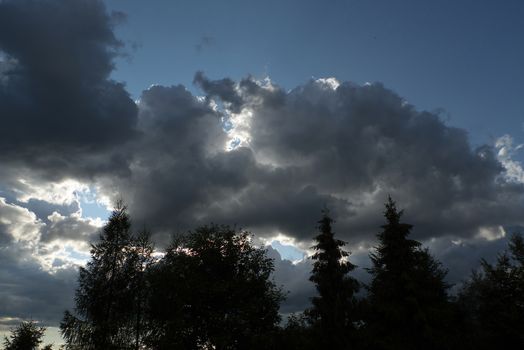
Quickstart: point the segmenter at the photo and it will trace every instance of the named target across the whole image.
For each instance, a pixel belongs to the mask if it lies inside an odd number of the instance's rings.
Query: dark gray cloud
[[[1,160],[29,163],[31,167],[43,169],[59,178],[58,169],[84,176],[90,171],[114,170],[125,164],[115,155],[108,154],[108,150],[118,146],[136,136],[136,107],[122,84],[110,80],[109,76],[113,68],[113,59],[122,45],[113,35],[113,22],[121,18],[122,14],[108,15],[102,2],[97,0],[74,0],[70,1],[54,0],[7,0],[0,2],[0,51],[3,57],[0,61],[0,113],[2,124],[0,135]]]
[[[479,269],[481,259],[485,259],[490,263],[495,263],[497,255],[506,250],[509,242],[509,235],[496,240],[472,239],[451,241],[445,238],[439,238],[424,242],[425,246],[429,247],[431,251],[442,264],[443,268],[449,270],[445,280],[450,284],[449,294],[456,295],[465,281],[471,276],[471,272]],[[271,246],[267,247],[268,254],[274,261],[275,270],[273,276],[276,285],[281,287],[286,296],[286,300],[281,304],[281,312],[285,315],[292,313],[301,312],[311,306],[311,298],[317,294],[315,287],[309,280],[311,273],[313,261],[309,258],[303,260],[295,264],[288,260],[282,259],[281,255]],[[358,297],[365,296],[365,287],[370,281],[370,276],[366,271],[371,265],[367,250],[357,250],[352,251],[350,259],[357,267],[350,275],[358,280],[362,284]]]
[[[73,304],[72,296],[76,287],[77,269],[72,267],[60,270],[53,274],[43,271],[38,261],[32,259],[28,251],[17,249],[13,247],[7,248],[3,246],[0,250],[0,329],[8,326],[10,322],[4,322],[3,318],[14,318],[18,320],[25,320],[32,319],[37,320],[45,326],[56,326],[63,315],[64,310],[70,308]]]
[[[264,236],[270,236],[278,232],[303,240],[310,240],[320,209],[328,206],[338,221],[340,237],[356,243],[372,240],[382,221],[382,203],[390,193],[406,211],[406,219],[415,225],[415,237],[422,239],[444,236],[473,237],[482,229],[496,229],[500,224],[521,224],[523,185],[505,179],[503,166],[497,159],[491,146],[471,148],[465,131],[447,125],[434,114],[417,110],[396,94],[379,84],[358,85],[326,79],[314,80],[287,92],[277,86],[247,78],[237,83],[229,79],[210,81],[200,72],[194,79],[207,94],[204,98],[195,97],[182,87],[154,87],[144,92],[139,104],[139,125],[144,137],[132,156],[134,165],[131,177],[110,182],[117,192],[126,194],[135,217],[162,231],[184,230],[194,225],[212,221],[241,224]]]
[[[137,107],[122,84],[110,79],[114,58],[121,53],[122,44],[114,37],[113,26],[125,17],[120,13],[108,14],[102,1],[94,0],[0,0],[0,157],[0,173],[0,323],[10,322],[10,318],[23,319],[33,318],[47,324],[57,324],[64,309],[70,307],[77,274],[76,265],[81,257],[79,251],[88,248],[88,240],[93,239],[98,223],[78,217],[78,202],[62,201],[51,193],[46,193],[46,183],[66,179],[91,179],[102,174],[125,177],[128,166],[127,149],[129,142],[139,137],[136,127]]]
[[[226,104],[228,108],[231,109],[237,113],[243,102],[237,91],[236,84],[233,80],[229,78],[225,78],[217,81],[212,81],[206,78],[203,72],[197,72],[194,77],[193,83],[201,88],[208,98],[218,98],[222,102]]]
[[[216,43],[216,39],[214,37],[206,35],[205,35],[201,37],[199,42],[195,45],[195,50],[198,52],[196,53],[201,53],[204,49],[212,46]]]
[[[286,297],[286,299],[281,308],[281,313],[288,314],[303,311],[305,307],[309,306],[311,298],[317,294],[313,283],[309,281],[310,272],[312,267],[312,261],[307,259],[295,264],[288,260],[284,260],[276,250],[269,246],[267,249],[267,255],[274,260],[274,264],[275,270],[273,274],[274,281],[277,286],[281,287]]]
[[[45,229],[42,233],[40,240],[44,243],[51,242],[55,240],[65,240],[78,241],[83,243],[88,242],[93,242],[98,238],[99,232],[99,227],[95,226],[89,219],[84,219],[76,215],[70,215],[66,216],[62,215],[57,212],[54,212],[46,218],[48,222]]]
[[[113,33],[113,26],[125,17],[119,13],[109,15],[99,0],[0,0],[0,162],[0,316],[33,317],[51,321],[71,302],[72,286],[76,277],[67,249],[79,248],[97,235],[95,223],[78,216],[78,202],[45,194],[46,190],[68,190],[69,186],[46,186],[64,179],[81,181],[96,186],[100,193],[113,199],[123,197],[128,203],[135,226],[147,225],[153,230],[161,248],[171,234],[211,222],[237,224],[266,239],[282,233],[308,247],[321,209],[328,206],[336,219],[337,236],[348,241],[354,261],[363,268],[368,262],[367,255],[382,222],[383,203],[389,193],[406,209],[405,220],[415,225],[414,236],[425,241],[451,271],[458,271],[449,277],[456,282],[474,266],[481,254],[492,255],[504,244],[503,227],[522,224],[523,195],[522,170],[507,151],[501,156],[489,145],[472,149],[466,131],[449,126],[434,113],[419,110],[379,83],[360,85],[328,79],[311,80],[289,91],[267,81],[259,82],[252,78],[211,80],[199,71],[193,80],[204,96],[195,96],[183,86],[154,86],[143,92],[137,105],[131,100],[123,85],[110,79],[115,56],[121,54],[122,45]],[[310,267],[309,261],[294,265],[270,251],[276,259],[275,279],[291,293],[282,311],[291,312],[304,308],[315,289],[307,280]],[[355,273],[365,280],[364,269]],[[511,146],[507,139],[501,146]]]
[[[61,318],[64,310],[71,307],[78,274],[77,265],[79,259],[78,252],[81,246],[85,252],[89,247],[88,242],[94,240],[94,233],[98,233],[98,227],[90,220],[81,218],[77,215],[62,216],[57,211],[45,218],[40,218],[32,211],[19,205],[11,203],[0,197],[0,332],[14,321],[33,319],[45,325],[56,326]],[[41,200],[37,205],[46,212],[49,208],[58,209],[52,204],[48,203],[48,209]],[[76,250],[76,255],[71,255],[72,249]]]
[[[521,223],[523,186],[505,177],[506,170],[496,157],[494,148],[488,145],[473,149],[469,144],[466,131],[446,125],[436,114],[417,110],[392,91],[378,84],[360,86],[350,83],[337,84],[334,80],[313,80],[288,92],[276,86],[248,78],[238,82],[226,79],[211,82],[201,73],[197,73],[195,81],[207,95],[203,98],[194,97],[184,87],[154,87],[144,92],[139,104],[139,124],[145,136],[138,151],[133,153],[134,165],[132,175],[123,181],[111,182],[111,187],[128,194],[134,219],[152,226],[164,238],[166,232],[179,232],[210,221],[242,225],[263,238],[283,233],[305,243],[313,237],[316,221],[322,208],[328,206],[337,220],[336,228],[338,236],[349,241],[349,249],[359,248],[353,259],[360,266],[355,275],[364,282],[368,277],[364,269],[369,265],[367,249],[372,247],[383,220],[383,203],[389,193],[406,209],[405,220],[415,225],[414,236],[428,244],[451,272],[448,281],[459,284],[478,263],[480,256],[494,256],[504,245],[498,236],[506,223]],[[308,281],[310,261],[294,265],[272,252],[276,259],[275,280],[290,292],[282,312],[293,312],[307,306],[315,290]],[[243,140],[237,146],[228,148],[237,136]]]
[[[39,218],[45,222],[49,222],[48,217],[55,213],[55,212],[63,215],[69,216],[79,211],[80,210],[78,202],[66,203],[61,204],[51,203],[44,201],[45,200],[31,198],[25,203],[15,201],[16,204],[24,207],[35,214],[37,218]]]

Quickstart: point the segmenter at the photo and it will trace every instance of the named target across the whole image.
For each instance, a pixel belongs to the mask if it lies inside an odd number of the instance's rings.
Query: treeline
[[[482,260],[479,270],[474,272],[456,296],[451,296],[445,279],[447,272],[420,242],[409,238],[412,226],[401,221],[402,211],[398,210],[390,197],[385,206],[385,223],[377,237],[378,243],[371,254],[370,283],[365,286],[350,275],[356,266],[352,264],[344,242],[335,238],[329,213],[324,212],[319,222],[310,280],[315,284],[318,292],[309,309],[282,320],[278,309],[286,294],[272,281],[273,261],[266,256],[266,250],[253,246],[250,233],[225,226],[204,226],[175,239],[163,254],[156,254],[147,231],[133,233],[126,208],[120,203],[110,217],[97,243],[92,245],[91,259],[84,268],[80,268],[74,312],[66,311],[59,328],[66,342],[65,349],[306,349],[469,349],[524,348],[524,242],[520,234],[512,237],[507,251],[500,254],[494,265]],[[4,344],[6,349],[34,349],[40,344],[44,329],[30,322],[21,325]],[[22,333],[33,340],[31,347],[21,346]]]

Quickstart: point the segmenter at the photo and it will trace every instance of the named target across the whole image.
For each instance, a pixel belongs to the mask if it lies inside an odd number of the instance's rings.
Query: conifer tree
[[[139,343],[141,321],[137,321],[136,309],[142,291],[136,290],[143,287],[140,282],[141,278],[137,274],[142,273],[144,260],[138,255],[151,253],[145,242],[141,243],[145,251],[137,247],[137,242],[130,232],[131,223],[125,207],[120,200],[116,208],[111,215],[100,236],[100,241],[92,245],[91,252],[91,259],[85,267],[80,268],[79,275],[79,285],[76,291],[75,299],[76,305],[75,309],[77,316],[66,310],[60,329],[68,348],[74,349],[79,347],[83,349],[130,349],[137,348],[137,337]]]
[[[44,327],[38,327],[34,321],[30,321],[26,322],[22,322],[21,324],[11,331],[10,338],[4,337],[4,350],[36,350],[42,342],[42,338],[44,335],[46,328]],[[45,349],[51,346],[48,345],[43,348]]]
[[[315,262],[310,280],[316,284],[318,295],[312,299],[313,307],[306,311],[319,336],[321,344],[330,348],[346,348],[349,344],[351,332],[354,328],[354,321],[356,321],[356,303],[354,295],[359,290],[359,283],[347,274],[356,267],[346,259],[350,254],[342,249],[346,243],[335,238],[332,229],[333,220],[325,210],[321,219],[318,223],[319,234],[314,238],[317,243],[313,248],[317,251],[312,257]]]
[[[279,333],[275,340],[275,348],[281,349],[298,350],[304,350],[315,349],[316,347],[312,338],[311,326],[309,318],[303,313],[298,314],[294,313],[289,316],[285,325],[281,328]]]
[[[440,263],[429,254],[428,250],[421,247],[421,243],[408,238],[413,225],[400,222],[403,211],[398,211],[395,202],[389,197],[385,205],[386,209],[384,213],[387,223],[382,226],[383,230],[378,236],[379,243],[374,253],[371,254],[372,266],[369,270],[373,278],[369,287],[368,304],[370,308],[368,318],[366,322],[370,337],[376,342],[372,347],[382,349],[444,349],[449,339],[444,336],[446,320],[449,316],[449,307],[447,299],[447,292],[448,285],[443,281],[447,272],[442,268]]]
[[[480,272],[474,271],[470,279],[464,286],[459,295],[459,302],[468,317],[470,341],[474,348],[480,349],[505,348],[524,348],[524,242],[521,235],[513,235],[509,243],[509,250],[499,255],[495,264],[491,264],[482,258]]]

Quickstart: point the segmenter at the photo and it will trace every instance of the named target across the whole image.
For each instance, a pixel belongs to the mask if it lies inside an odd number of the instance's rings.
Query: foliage
[[[369,270],[372,276],[372,280],[369,287],[367,325],[366,330],[372,338],[376,340],[373,347],[386,349],[410,349],[429,348],[442,349],[447,347],[443,342],[448,339],[444,336],[447,321],[451,315],[446,291],[449,286],[443,281],[447,271],[441,268],[441,264],[430,255],[427,249],[421,248],[421,244],[415,240],[407,239],[413,226],[399,221],[403,213],[397,210],[395,202],[389,197],[384,215],[387,221],[378,237],[379,243],[374,253],[370,256],[373,266]]]
[[[131,319],[134,329],[134,348],[137,349],[141,348],[149,331],[148,329],[147,310],[147,305],[151,290],[147,278],[148,271],[155,261],[153,254],[154,248],[151,242],[150,233],[145,229],[135,236],[129,249],[126,268],[127,268],[126,275],[129,276],[129,288],[131,292],[132,303],[130,308],[131,310]]]
[[[347,243],[334,238],[332,227],[333,220],[325,210],[318,226],[320,233],[315,237],[316,245],[312,248],[316,251],[312,258],[315,262],[310,280],[316,284],[318,295],[312,299],[313,307],[306,312],[319,334],[321,344],[333,348],[345,347],[349,342],[350,333],[355,329],[353,325],[356,320],[356,301],[354,295],[359,290],[359,283],[353,278],[347,275],[356,267],[346,259],[350,254],[341,248]]]
[[[32,350],[37,349],[42,342],[42,338],[45,332],[46,328],[44,327],[38,327],[34,321],[30,321],[26,322],[22,322],[19,326],[12,330],[9,338],[5,337],[4,340],[4,350]],[[47,349],[50,345],[46,345],[43,349]]]
[[[278,312],[282,294],[270,279],[273,268],[273,261],[266,257],[265,250],[253,247],[250,241],[250,234],[244,231],[238,231],[227,226],[203,226],[175,240],[162,260],[151,270],[150,279],[152,293],[149,306],[152,332],[149,338],[149,345],[156,349],[189,349],[202,348],[225,349],[255,349],[267,347],[269,335],[276,331],[276,327],[280,319]]]
[[[475,348],[486,349],[509,346],[516,348],[524,348],[524,244],[522,236],[516,234],[510,239],[509,250],[499,255],[496,264],[492,265],[482,258],[480,271],[472,273],[471,279],[464,286],[460,294],[459,301],[470,323],[468,329],[471,335],[471,343]]]
[[[508,250],[499,256],[495,265],[482,260],[480,271],[474,272],[461,291],[458,300],[451,302],[447,292],[449,285],[444,282],[447,272],[420,242],[409,238],[413,225],[401,222],[403,212],[398,210],[394,201],[388,197],[384,214],[386,221],[377,237],[379,242],[371,255],[370,281],[365,298],[355,299],[360,284],[348,274],[355,269],[344,247],[346,243],[335,238],[332,228],[333,221],[327,212],[323,212],[315,239],[311,279],[319,294],[312,299],[312,306],[302,314],[291,315],[284,326],[280,326],[279,305],[284,296],[271,279],[273,263],[264,250],[253,246],[250,233],[227,226],[204,226],[175,238],[161,259],[155,259],[149,233],[144,230],[135,235],[131,231],[131,223],[125,207],[120,202],[101,233],[100,240],[92,245],[90,262],[80,270],[75,312],[66,311],[60,327],[68,350],[155,349],[312,349],[320,347],[339,349],[488,349],[502,347],[524,348],[524,239],[519,234],[512,237]],[[34,349],[40,344],[44,329],[28,321],[20,325],[4,343],[6,349]]]
[[[72,349],[79,347],[83,349],[138,349],[142,336],[140,332],[142,323],[141,319],[144,294],[144,271],[151,258],[152,247],[148,240],[147,233],[133,237],[130,230],[131,223],[125,207],[120,201],[102,231],[99,241],[91,247],[91,259],[84,268],[80,268],[79,283],[75,298],[76,306],[75,310],[78,316],[66,311],[60,326],[61,332],[67,343],[67,348]]]
[[[279,344],[275,348],[291,350],[306,350],[315,348],[312,329],[309,321],[309,317],[302,313],[300,314],[291,314],[288,318],[286,323],[279,331],[275,340],[275,344]]]

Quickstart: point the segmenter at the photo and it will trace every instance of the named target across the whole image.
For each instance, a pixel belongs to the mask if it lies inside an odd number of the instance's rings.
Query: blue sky
[[[127,21],[117,27],[118,36],[127,44],[128,57],[119,59],[113,77],[127,83],[127,87],[134,97],[152,84],[183,84],[191,89],[194,72],[201,70],[214,79],[226,77],[237,79],[251,74],[259,78],[267,75],[276,83],[288,90],[314,77],[334,77],[359,83],[379,81],[405,98],[419,109],[434,111],[442,109],[441,115],[450,125],[465,128],[470,134],[472,144],[489,143],[502,134],[509,133],[518,140],[522,139],[524,112],[521,83],[524,79],[524,27],[522,23],[524,4],[520,1],[328,1],[209,1],[205,0],[169,1],[107,0],[109,8],[127,13]]]
[[[201,70],[213,80],[228,77],[237,80],[251,74],[259,79],[267,77],[285,89],[291,89],[313,78],[336,77],[339,81],[368,82],[380,82],[399,94],[418,109],[437,112],[446,124],[466,129],[473,148],[485,143],[492,144],[502,135],[510,134],[517,143],[524,140],[524,102],[522,84],[524,80],[524,28],[524,4],[520,1],[393,1],[383,0],[361,1],[348,0],[316,1],[303,0],[269,1],[234,0],[230,1],[202,0],[165,1],[109,0],[109,8],[127,13],[127,20],[116,28],[116,32],[125,43],[128,56],[118,59],[113,78],[125,82],[134,99],[152,84],[171,85],[182,84],[195,93],[200,93],[192,82],[195,72]],[[276,242],[272,245],[284,258],[297,259],[301,252]],[[519,152],[515,152],[514,159],[524,159]]]
[[[197,95],[200,91],[193,84],[194,73],[201,70],[210,78],[219,79],[227,77],[237,80],[250,75],[260,79],[267,77],[285,89],[291,89],[313,78],[334,77],[341,81],[352,81],[357,83],[380,82],[399,94],[418,109],[436,112],[449,125],[466,129],[473,147],[486,143],[491,144],[502,135],[510,134],[517,143],[524,138],[524,108],[521,84],[524,78],[524,27],[522,23],[524,4],[518,1],[423,1],[354,1],[350,0],[318,1],[291,0],[287,1],[215,1],[211,0],[171,1],[107,0],[107,5],[112,10],[125,12],[127,19],[116,27],[117,36],[125,43],[126,56],[117,59],[113,78],[126,83],[127,89],[135,99],[152,84],[169,85],[182,84]],[[297,253],[278,244],[273,246],[286,258],[294,260]],[[515,152],[514,159],[523,159],[522,154]],[[98,210],[87,203],[81,207]]]

